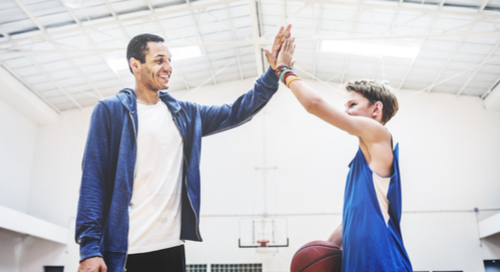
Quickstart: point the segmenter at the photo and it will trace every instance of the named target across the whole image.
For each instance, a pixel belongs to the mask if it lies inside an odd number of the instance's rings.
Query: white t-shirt
[[[156,105],[137,104],[138,110],[138,121],[137,152],[133,190],[129,211],[130,219],[128,254],[133,254],[151,252],[177,246],[184,243],[180,239],[181,221],[182,160],[183,156],[183,142],[180,133],[173,120],[172,116],[165,103],[160,100]]]

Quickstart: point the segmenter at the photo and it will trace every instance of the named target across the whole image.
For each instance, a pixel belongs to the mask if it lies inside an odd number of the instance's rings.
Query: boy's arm
[[[336,245],[340,249],[342,249],[342,222],[334,231],[331,235],[327,241],[332,243]]]
[[[387,132],[381,123],[369,118],[357,116],[351,116],[336,108],[325,100],[315,91],[300,80],[296,80],[289,83],[289,87],[293,93],[305,109],[310,113],[315,115],[325,121],[353,135],[360,137],[364,140],[370,142],[377,142],[386,136]],[[279,54],[277,64],[284,64],[290,67],[293,62],[292,59],[295,47],[293,38],[285,41]]]
[[[351,116],[336,108],[321,97],[318,93],[301,81],[295,80],[290,83],[289,87],[293,93],[302,105],[309,113],[313,114],[332,125],[349,133],[350,134],[355,135],[369,142],[377,142],[377,138],[384,137],[387,132],[382,124],[372,119],[359,116]]]

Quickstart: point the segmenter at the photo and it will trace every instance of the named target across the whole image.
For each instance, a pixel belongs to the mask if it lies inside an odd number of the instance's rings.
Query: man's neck
[[[148,88],[146,88],[136,85],[135,89],[134,90],[136,97],[138,103],[149,105],[152,105],[156,104],[159,100],[159,91],[152,90]]]

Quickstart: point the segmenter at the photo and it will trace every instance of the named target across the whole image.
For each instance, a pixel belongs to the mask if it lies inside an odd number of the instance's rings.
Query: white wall
[[[340,222],[344,184],[348,165],[357,149],[356,139],[306,113],[288,90],[283,88],[254,120],[239,128],[206,138],[203,142],[202,161],[202,235],[205,241],[201,243],[187,242],[187,263],[218,263],[263,262],[265,271],[287,271],[293,253],[303,244],[312,240],[325,239]],[[403,185],[403,234],[415,270],[462,270],[468,272],[483,272],[482,259],[500,259],[500,240],[495,236],[479,241],[476,216],[471,209],[479,207],[478,219],[499,211],[500,200],[497,196],[500,188],[498,163],[500,159],[500,112],[483,110],[480,99],[432,93],[417,95],[404,99],[415,92],[403,91],[398,93],[401,110],[387,126],[400,144]],[[39,127],[28,208],[29,213],[68,228],[76,212],[81,160],[92,108],[62,113],[59,124]],[[290,247],[267,253],[238,248],[238,219],[261,214],[266,210],[269,215],[287,215]],[[230,102],[253,85],[253,79],[204,87],[191,94],[187,99],[206,104],[218,104]],[[343,99],[333,90],[316,82],[307,82],[338,107],[342,107]],[[70,249],[68,253],[59,251],[54,263],[65,257],[69,263],[77,263],[79,257]],[[264,209],[263,189],[265,185],[267,189],[266,209]],[[174,92],[176,98],[183,98],[187,92]],[[271,168],[265,172],[259,168]]]
[[[233,234],[235,223],[226,223],[227,218],[207,215],[235,214],[240,215],[262,213],[263,200],[259,196],[263,186],[262,171],[254,169],[264,165],[277,168],[267,172],[268,213],[289,214],[290,233],[291,245],[286,249],[279,249],[282,262],[264,269],[268,271],[287,271],[293,252],[306,242],[317,239],[326,239],[340,221],[334,214],[341,212],[343,191],[347,167],[357,148],[356,139],[306,113],[288,90],[283,88],[255,120],[241,128],[206,138],[204,142],[202,167],[203,179],[203,201],[202,212],[211,223],[209,227],[202,229],[206,242],[187,244],[188,252],[196,252],[195,256],[188,256],[188,262],[206,262],[211,257],[221,262],[239,262],[250,250],[236,248],[237,238]],[[500,259],[499,240],[486,239],[481,243],[478,237],[477,221],[500,209],[499,191],[500,159],[500,112],[483,110],[481,99],[433,93],[411,96],[414,92],[402,91],[397,94],[400,100],[400,112],[386,125],[400,145],[403,185],[403,234],[415,270],[447,270],[484,271],[482,259]],[[334,104],[342,108],[343,99],[333,90],[317,82],[308,82]],[[213,103],[215,98],[224,97],[214,88],[196,97],[199,103]],[[232,247],[228,244],[217,253],[213,253],[212,237],[222,240],[221,232],[232,241]],[[324,224],[317,218],[298,215],[303,213],[330,213],[322,216]],[[481,209],[477,217],[472,211],[475,206]],[[235,251],[230,255],[225,254],[230,247]],[[302,226],[302,230],[294,232],[293,227]],[[267,153],[263,156],[264,140]],[[229,98],[235,92],[224,95]],[[261,256],[259,260],[265,262],[265,257]],[[237,253],[241,258],[233,258]],[[224,223],[216,224],[217,219]]]
[[[0,205],[8,207],[22,212],[26,212],[28,208],[28,201],[30,180],[32,172],[38,128],[36,124],[14,109],[11,105],[0,99],[0,170]]]

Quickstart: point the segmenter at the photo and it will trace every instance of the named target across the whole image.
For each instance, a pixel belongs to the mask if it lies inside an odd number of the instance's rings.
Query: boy
[[[350,170],[348,174],[344,196],[343,219],[342,225],[337,228],[328,240],[343,249],[342,264],[342,272],[393,271],[413,271],[403,243],[400,229],[401,207],[401,194],[398,158],[398,146],[393,150],[391,133],[383,126],[397,113],[398,105],[396,97],[390,92],[389,88],[375,80],[362,80],[347,83],[346,88],[348,92],[345,112],[336,109],[305,84],[291,70],[293,53],[295,48],[294,38],[288,38],[283,45],[277,61],[278,67],[276,71],[283,83],[288,86],[305,109],[330,124],[359,138],[359,149],[353,161],[349,164]]]

